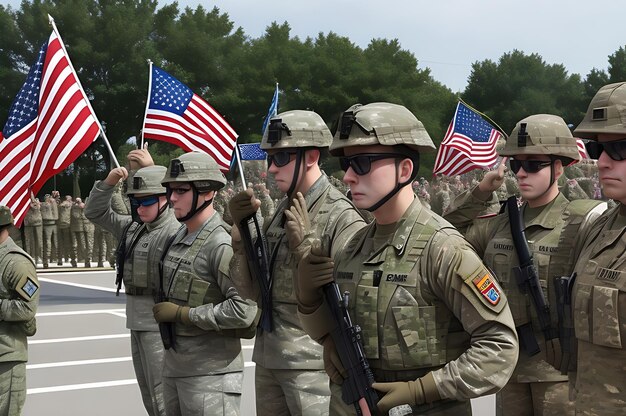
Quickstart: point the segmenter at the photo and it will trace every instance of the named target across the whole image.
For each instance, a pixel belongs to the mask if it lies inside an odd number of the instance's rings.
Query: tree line
[[[156,0],[24,0],[18,9],[0,6],[0,126],[6,119],[9,108],[40,48],[51,32],[47,15],[54,17],[82,84],[100,120],[105,122],[110,143],[120,160],[128,149],[127,138],[140,135],[148,86],[148,59],[178,78],[222,113],[244,142],[260,141],[262,123],[277,81],[280,89],[279,110],[308,109],[317,111],[330,125],[342,110],[357,102],[387,101],[405,105],[423,122],[436,144],[440,143],[454,111],[457,95],[433,77],[428,68],[421,66],[413,53],[402,48],[397,39],[373,39],[366,48],[359,47],[348,38],[331,32],[304,39],[292,35],[289,23],[272,22],[259,38],[250,37],[217,7],[209,10],[201,6],[182,10],[176,2],[159,8]],[[506,53],[496,62],[488,60],[473,63],[467,87],[460,95],[466,102],[488,115],[508,133],[518,120],[531,114],[548,113],[561,115],[567,122],[575,125],[582,119],[588,103],[599,87],[607,83],[626,80],[626,49],[622,47],[608,57],[608,71],[594,69],[584,77],[569,73],[563,65],[546,63],[540,55],[516,50]],[[77,163],[85,169],[86,183],[93,180],[91,169],[107,170],[110,163],[99,140]],[[152,148],[158,162],[164,163],[178,150],[160,143]],[[432,155],[423,162],[429,169],[434,164]]]

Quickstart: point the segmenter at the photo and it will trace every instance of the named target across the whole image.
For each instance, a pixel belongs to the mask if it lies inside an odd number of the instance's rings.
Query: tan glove
[[[546,341],[545,347],[546,355],[546,361],[556,369],[559,370],[568,370],[561,368],[562,364],[562,351],[560,342],[559,338],[554,338]]]
[[[233,224],[239,225],[244,218],[248,218],[255,215],[261,204],[260,200],[255,197],[252,188],[249,188],[244,191],[240,192],[233,196],[229,202],[229,207],[233,222]]]
[[[347,376],[347,374],[340,360],[332,337],[329,335],[324,338],[322,343],[323,347],[323,354],[324,368],[331,381],[336,384],[341,385]]]
[[[161,302],[153,305],[153,313],[156,321],[160,323],[161,322],[177,322],[181,323],[185,325],[191,325],[191,322],[189,316],[190,307],[186,306],[182,306],[175,304],[171,302]]]
[[[314,240],[310,250],[302,258],[299,263],[296,276],[295,289],[297,300],[301,311],[311,311],[317,309],[322,303],[322,295],[319,290],[322,286],[333,281],[333,275],[334,263],[332,259],[322,255],[321,244],[319,240]]]
[[[285,210],[284,213],[287,219],[285,223],[285,230],[288,241],[289,248],[292,250],[304,251],[304,248],[299,246],[307,239],[311,237],[311,226],[307,208],[306,202],[302,194],[298,191],[297,197],[293,199],[293,204],[289,210]]]
[[[480,199],[488,199],[492,192],[497,190],[504,183],[506,167],[507,157],[503,157],[497,169],[487,172],[479,184],[477,188],[480,194],[479,197],[482,196],[484,197]]]
[[[394,407],[407,404],[411,406],[415,406],[436,401],[441,399],[431,372],[415,381],[403,382],[375,383],[371,386],[376,390],[384,394],[377,404],[379,411],[385,414]]]

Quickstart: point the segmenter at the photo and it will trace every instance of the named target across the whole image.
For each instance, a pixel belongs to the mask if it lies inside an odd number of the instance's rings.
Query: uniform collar
[[[172,244],[184,244],[188,246],[191,246],[197,238],[198,236],[208,225],[221,220],[221,218],[218,212],[214,211],[213,215],[207,219],[204,223],[196,232],[187,235],[187,230],[186,226],[181,227],[178,234],[174,240]]]
[[[569,202],[563,194],[559,192],[559,193],[555,199],[543,207],[544,209],[532,220],[525,224],[525,230],[532,226],[539,226],[545,229],[554,229],[562,218],[562,213],[564,206],[568,204]],[[526,201],[523,206],[525,208],[528,206]],[[560,209],[551,209],[554,207],[560,207]]]

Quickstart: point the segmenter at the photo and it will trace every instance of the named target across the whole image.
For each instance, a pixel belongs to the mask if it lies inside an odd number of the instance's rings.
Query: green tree
[[[580,119],[584,113],[585,100],[584,89],[579,75],[568,73],[562,64],[547,64],[537,53],[528,55],[521,51],[515,50],[503,55],[497,63],[489,60],[473,63],[468,85],[462,95],[464,100],[479,110],[487,114],[507,132],[511,130],[517,121],[532,114],[545,113],[558,115],[568,122],[574,122]]]

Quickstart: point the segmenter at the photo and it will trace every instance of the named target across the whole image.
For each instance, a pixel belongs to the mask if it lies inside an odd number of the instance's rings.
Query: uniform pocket
[[[576,287],[574,309],[574,326],[576,338],[580,340],[589,342],[591,341],[590,332],[591,317],[590,304],[592,290],[592,286],[583,285],[579,285]]]
[[[169,295],[170,298],[185,302],[189,299],[190,293],[190,286],[193,279],[193,274],[187,271],[183,271],[179,270],[173,277],[174,281],[171,291]]]
[[[602,286],[593,286],[593,312],[592,317],[593,339],[593,344],[613,348],[622,348],[619,317],[619,289]]]
[[[433,366],[445,364],[446,358],[445,331],[437,331],[436,306],[395,306],[392,310],[397,330],[398,342],[404,368],[409,368]]]
[[[378,325],[378,288],[371,286],[363,286],[359,285],[356,289],[355,310],[355,322],[359,324],[364,335],[362,338],[365,355],[369,358],[375,359],[379,358]]]

